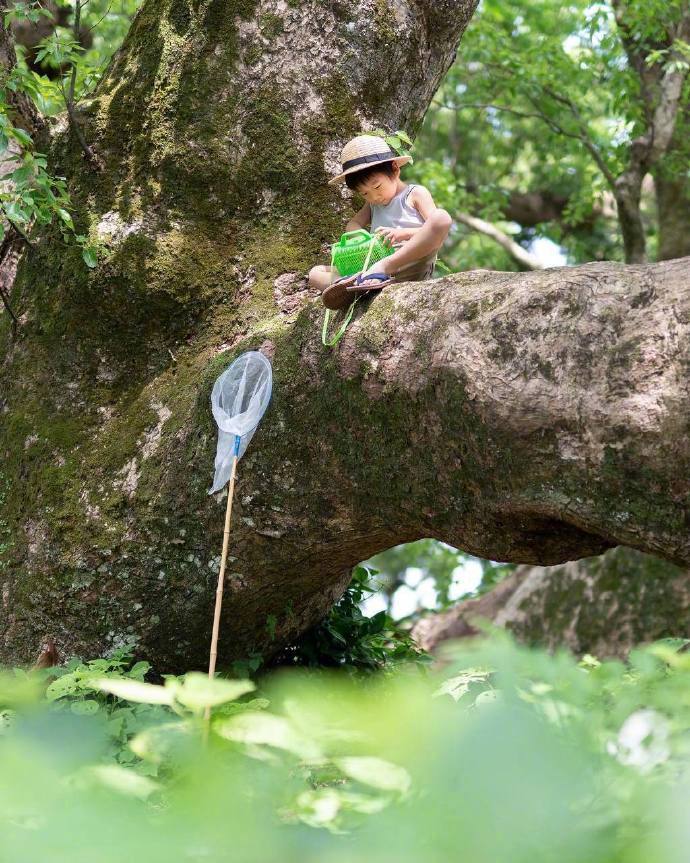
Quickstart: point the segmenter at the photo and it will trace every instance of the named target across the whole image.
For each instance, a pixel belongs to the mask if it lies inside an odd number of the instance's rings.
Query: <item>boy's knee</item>
[[[443,209],[437,209],[430,217],[433,221],[433,225],[439,232],[443,232],[444,237],[447,235],[452,225],[452,219],[449,213]]]
[[[321,265],[317,265],[312,267],[308,274],[308,280],[311,285],[317,282],[319,278],[319,274],[323,272],[325,268]]]

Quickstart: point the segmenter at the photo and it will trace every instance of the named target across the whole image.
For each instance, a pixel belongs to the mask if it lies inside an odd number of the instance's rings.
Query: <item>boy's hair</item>
[[[391,178],[395,177],[394,166],[392,161],[374,164],[359,171],[348,174],[344,177],[347,187],[356,192],[359,185],[374,174],[379,173]]]

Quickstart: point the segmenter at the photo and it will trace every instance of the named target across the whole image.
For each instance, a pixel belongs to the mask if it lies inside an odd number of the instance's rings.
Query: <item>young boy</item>
[[[399,157],[382,138],[370,135],[361,135],[348,142],[342,150],[342,173],[330,180],[329,185],[345,180],[349,188],[359,193],[367,203],[347,222],[346,232],[367,228],[381,236],[385,242],[396,248],[395,252],[356,276],[339,279],[337,270],[330,266],[315,266],[309,273],[309,284],[321,290],[324,304],[331,309],[347,308],[358,292],[378,289],[392,282],[425,280],[432,276],[437,253],[448,235],[452,222],[450,215],[436,206],[430,193],[422,186],[404,184],[400,177],[400,168],[411,160],[409,156]]]

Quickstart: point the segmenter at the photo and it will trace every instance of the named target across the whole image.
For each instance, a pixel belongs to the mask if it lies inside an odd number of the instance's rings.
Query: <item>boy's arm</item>
[[[344,231],[349,232],[368,227],[371,223],[371,209],[369,204],[367,203],[349,220]]]
[[[409,199],[409,203],[417,210],[424,221],[426,222],[432,213],[438,209],[430,192],[423,186],[416,185],[410,194]]]

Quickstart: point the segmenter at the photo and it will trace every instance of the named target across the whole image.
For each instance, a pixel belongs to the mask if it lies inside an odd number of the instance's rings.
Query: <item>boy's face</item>
[[[387,205],[396,193],[399,168],[394,165],[394,177],[389,177],[382,173],[375,173],[366,178],[363,182],[356,187],[358,193],[362,195],[366,202],[370,204],[381,205]]]

